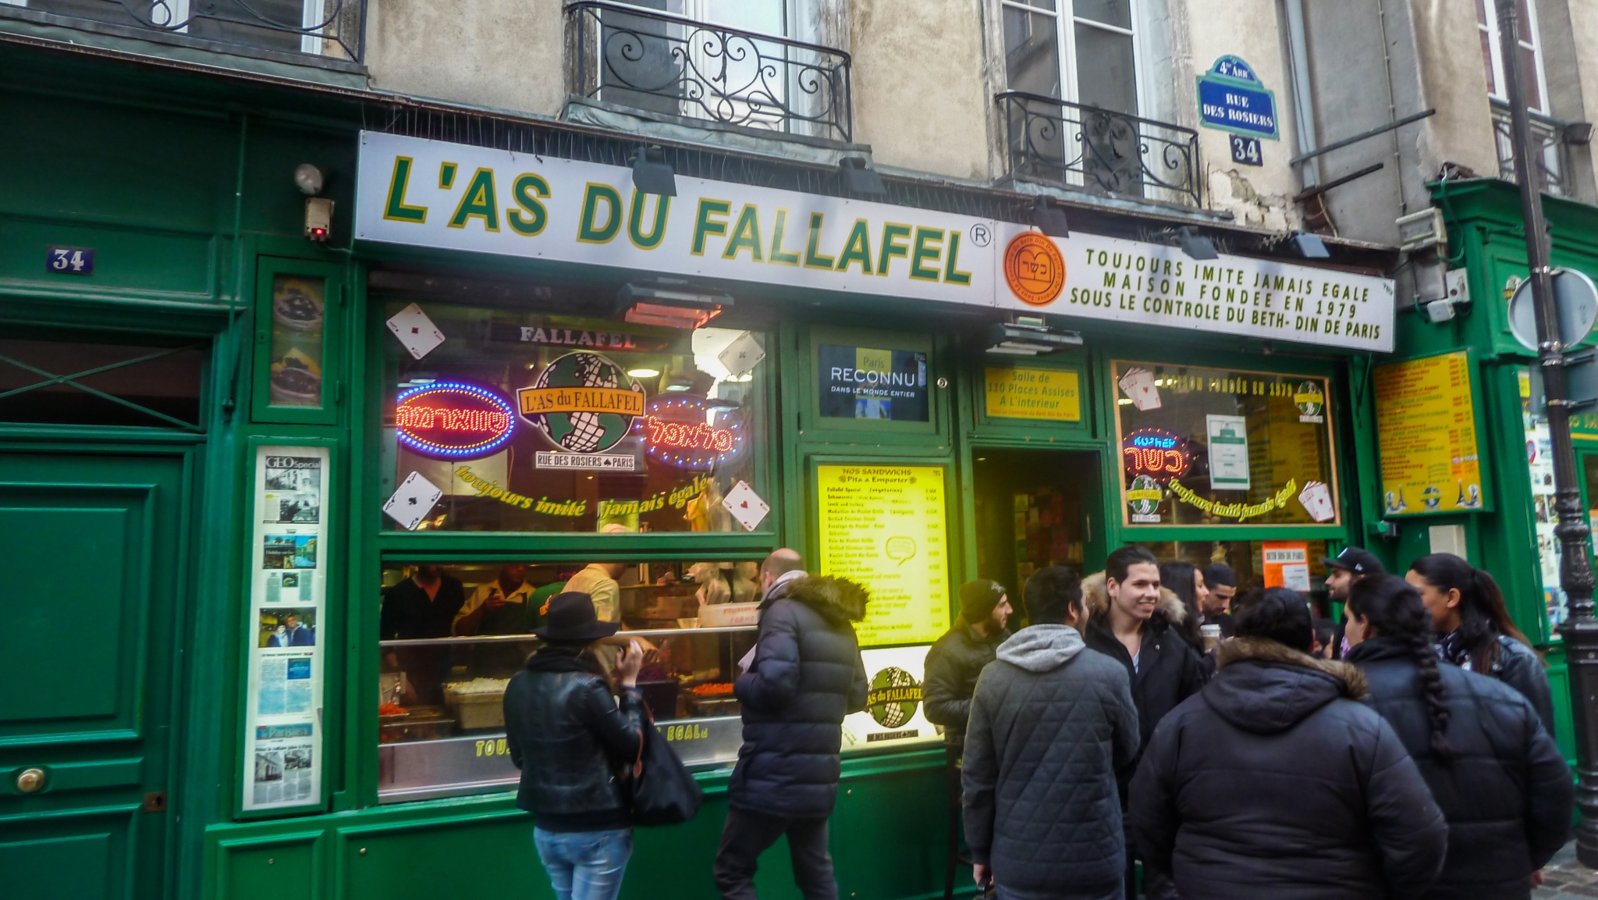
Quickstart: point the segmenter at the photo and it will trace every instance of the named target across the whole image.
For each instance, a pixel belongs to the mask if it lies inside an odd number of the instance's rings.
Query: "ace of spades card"
[[[429,514],[442,495],[442,490],[413,470],[383,506],[383,512],[409,530],[414,530],[419,522]]]
[[[387,320],[387,325],[390,330],[415,359],[421,359],[444,342],[445,336],[417,304],[412,303]]]
[[[739,480],[723,498],[723,505],[738,522],[748,531],[754,531],[768,514],[770,507],[746,482]]]

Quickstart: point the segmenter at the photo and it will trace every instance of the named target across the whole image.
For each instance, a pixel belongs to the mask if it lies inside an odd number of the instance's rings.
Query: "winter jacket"
[[[1361,900],[1422,897],[1442,869],[1448,833],[1443,816],[1399,738],[1378,713],[1358,700],[1365,695],[1364,679],[1351,665],[1309,657],[1268,639],[1234,638],[1220,648],[1218,675],[1198,695],[1184,702],[1159,724],[1132,784],[1130,813],[1136,842],[1146,862],[1172,874],[1183,900],[1234,900],[1241,897],[1268,897],[1272,900]]]
[[[821,818],[832,813],[840,771],[841,723],[847,714],[866,707],[867,681],[852,623],[863,618],[867,594],[851,583],[827,577],[810,577],[778,584],[763,600],[752,666],[734,684],[742,708],[743,742],[729,785],[729,805],[748,811],[792,818]]]
[[[1126,648],[1114,635],[1108,623],[1109,601],[1103,572],[1088,576],[1081,584],[1091,620],[1083,635],[1088,646],[1120,662],[1130,677],[1141,728],[1141,743],[1146,744],[1161,718],[1204,685],[1205,672],[1199,656],[1180,634],[1178,628],[1185,619],[1187,609],[1173,592],[1162,589],[1156,611],[1145,626],[1136,668]]]
[[[1543,726],[1551,736],[1555,734],[1554,717],[1550,689],[1545,669],[1535,651],[1523,642],[1506,635],[1496,635],[1499,649],[1488,673],[1480,673],[1496,678],[1518,691],[1532,704]],[[1470,670],[1468,650],[1451,640],[1455,635],[1442,638],[1438,645],[1438,653],[1441,658],[1465,669]]]
[[[1442,875],[1427,896],[1439,900],[1446,898],[1530,898],[1529,874],[1544,865],[1565,842],[1572,818],[1573,779],[1551,736],[1542,728],[1529,702],[1512,688],[1492,679],[1439,662],[1439,672],[1449,718],[1445,736],[1458,755],[1447,763],[1432,753],[1430,720],[1411,646],[1399,639],[1376,637],[1355,646],[1345,658],[1360,669],[1369,685],[1371,703],[1393,728],[1425,778],[1449,825],[1448,854]]]
[[[1001,629],[984,637],[969,623],[960,621],[936,642],[927,653],[924,669],[923,702],[927,719],[934,724],[943,726],[946,743],[953,748],[962,747],[972,697],[978,678],[984,668],[994,660],[997,647],[1011,636],[1009,629]]]
[[[1113,898],[1121,896],[1125,866],[1124,837],[1116,774],[1134,759],[1138,744],[1137,716],[1125,670],[1113,660],[1088,649],[1077,630],[1066,625],[1036,625],[1022,629],[998,648],[996,661],[982,671],[972,702],[962,772],[966,836],[974,862],[989,864],[1006,895],[1018,898]]]
[[[643,723],[641,694],[626,690],[618,703],[592,660],[579,656],[574,648],[549,646],[528,658],[526,668],[511,678],[503,700],[508,746],[512,761],[521,772],[517,806],[534,814],[536,825],[548,831],[595,831],[630,827],[630,820],[616,774],[639,753]]]

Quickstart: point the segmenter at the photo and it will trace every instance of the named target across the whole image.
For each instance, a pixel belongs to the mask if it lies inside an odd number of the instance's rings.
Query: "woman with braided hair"
[[[1510,618],[1501,591],[1491,575],[1452,553],[1433,553],[1414,560],[1404,580],[1415,587],[1432,619],[1439,656],[1459,667],[1500,680],[1519,691],[1531,703],[1550,736],[1555,733],[1551,696],[1546,673],[1537,654]]]
[[[1369,702],[1390,724],[1420,770],[1449,825],[1445,869],[1425,898],[1530,898],[1534,875],[1566,841],[1573,805],[1573,782],[1568,768],[1529,702],[1515,690],[1496,680],[1439,661],[1432,647],[1432,619],[1417,590],[1403,579],[1388,575],[1364,578],[1351,587],[1346,610],[1346,632],[1351,648],[1345,659],[1360,669],[1369,688]]]

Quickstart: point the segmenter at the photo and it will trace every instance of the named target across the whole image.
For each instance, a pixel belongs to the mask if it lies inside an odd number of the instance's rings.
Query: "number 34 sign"
[[[1262,166],[1261,143],[1259,139],[1254,137],[1248,137],[1234,134],[1229,136],[1232,161],[1241,164],[1255,166]]]
[[[54,274],[89,275],[94,271],[94,250],[90,248],[52,246],[47,249],[46,264],[46,271]]]

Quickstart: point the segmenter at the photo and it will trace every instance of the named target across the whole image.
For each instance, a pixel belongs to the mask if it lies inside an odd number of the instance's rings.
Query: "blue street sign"
[[[1209,71],[1197,78],[1197,92],[1202,124],[1208,127],[1239,134],[1278,139],[1278,129],[1274,94],[1260,83],[1251,66],[1236,56],[1227,55],[1218,58]]]

